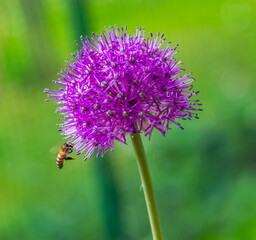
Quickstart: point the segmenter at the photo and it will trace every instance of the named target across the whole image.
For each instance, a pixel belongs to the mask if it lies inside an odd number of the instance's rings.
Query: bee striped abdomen
[[[58,168],[61,169],[63,167],[64,157],[60,154],[58,154],[56,163]]]

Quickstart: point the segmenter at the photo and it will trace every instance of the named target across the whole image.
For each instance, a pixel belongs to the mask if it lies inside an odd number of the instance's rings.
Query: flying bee
[[[68,154],[72,153],[73,149],[73,146],[72,145],[68,143],[65,143],[60,147],[59,152],[57,156],[57,160],[56,163],[58,168],[61,169],[63,166],[64,160],[74,160],[74,158],[70,157],[68,157]]]

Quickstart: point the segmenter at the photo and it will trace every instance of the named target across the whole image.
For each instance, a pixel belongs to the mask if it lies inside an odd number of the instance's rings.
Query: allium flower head
[[[73,55],[74,58],[67,63],[68,70],[61,72],[59,81],[53,81],[62,86],[57,90],[45,89],[51,99],[61,106],[57,110],[63,117],[64,122],[60,124],[62,134],[73,144],[77,153],[85,153],[85,159],[91,156],[96,148],[102,157],[108,149],[112,149],[116,140],[126,144],[126,134],[131,133],[143,133],[150,138],[154,128],[165,135],[171,124],[175,124],[182,128],[176,119],[185,119],[198,118],[194,111],[201,110],[197,108],[198,100],[189,99],[198,93],[191,90],[193,80],[189,74],[182,74],[181,63],[176,61],[173,56],[176,52],[176,47],[171,48],[169,42],[165,47],[161,47],[165,40],[163,35],[158,34],[154,37],[151,33],[147,38],[143,29],[139,27],[133,35],[128,34],[126,28],[111,27],[107,29],[99,36],[93,33],[93,38],[86,37],[81,39],[82,44],[79,51]]]

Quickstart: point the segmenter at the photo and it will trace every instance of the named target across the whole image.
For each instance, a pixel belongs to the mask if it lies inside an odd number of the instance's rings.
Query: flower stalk
[[[145,198],[148,214],[152,233],[153,239],[154,240],[162,240],[162,236],[161,232],[160,225],[157,208],[155,199],[154,194],[152,182],[150,174],[144,149],[142,141],[139,133],[135,133],[137,134],[130,134],[130,135],[137,160],[137,164],[139,169],[141,180]]]

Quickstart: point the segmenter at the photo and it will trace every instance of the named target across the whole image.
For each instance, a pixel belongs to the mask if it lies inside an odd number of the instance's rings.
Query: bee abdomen
[[[61,169],[63,166],[64,159],[57,157],[57,159],[56,164],[59,169]]]

